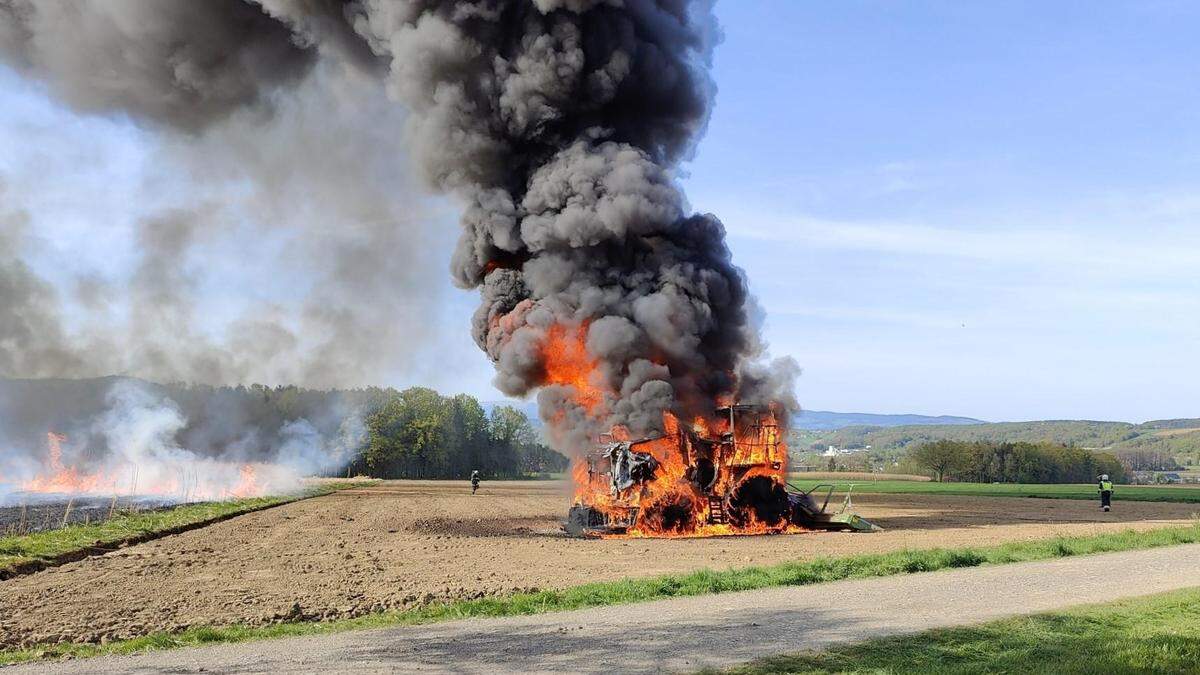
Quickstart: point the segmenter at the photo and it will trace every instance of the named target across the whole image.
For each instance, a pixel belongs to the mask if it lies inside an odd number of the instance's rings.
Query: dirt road
[[[875,637],[979,622],[1109,599],[1126,598],[1200,585],[1200,544],[1170,548],[818,585],[696,597],[537,616],[473,621],[204,648],[137,656],[31,666],[4,672],[31,673],[266,672],[288,673],[381,672],[634,672],[691,671],[705,667],[723,667],[769,655],[799,651]]]
[[[1087,501],[875,495],[856,501],[861,512],[888,530],[870,534],[814,533],[788,536],[669,540],[578,540],[564,537],[557,531],[568,501],[563,487],[555,483],[485,483],[478,497],[470,497],[467,483],[395,482],[303,501],[0,583],[0,646],[50,642],[95,642],[193,626],[335,618],[453,598],[467,598],[533,588],[565,587],[589,581],[756,564],[915,547],[980,545],[1066,534],[1167,526],[1186,522],[1197,506],[1183,504],[1121,503],[1107,515]]]

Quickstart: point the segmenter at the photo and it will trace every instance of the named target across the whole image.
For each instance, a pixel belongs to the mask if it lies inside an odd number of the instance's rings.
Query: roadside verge
[[[776,673],[909,672],[965,673],[1000,672],[1097,673],[1194,673],[1200,660],[1200,588],[1097,605],[1088,605],[1063,611],[995,621],[976,626],[934,630],[911,635],[875,639],[854,644],[833,646],[824,650],[766,658],[726,671],[738,675],[763,675]]]

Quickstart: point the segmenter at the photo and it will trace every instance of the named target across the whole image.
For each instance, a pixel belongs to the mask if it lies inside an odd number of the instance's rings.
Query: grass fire
[[[267,390],[213,392],[202,388],[166,387],[128,377],[81,382],[67,382],[44,385],[32,381],[12,383],[0,388],[8,405],[0,405],[0,416],[14,432],[0,455],[0,507],[109,501],[113,506],[162,505],[233,500],[300,493],[308,476],[338,474],[360,446],[360,417],[351,406],[317,399],[307,412],[290,403],[289,420],[277,405],[275,413],[264,399]],[[276,393],[286,399],[286,390]]]
[[[180,502],[209,501],[260,496],[282,487],[278,482],[280,467],[261,463],[235,463],[195,457],[180,457],[172,462],[125,462],[114,465],[89,466],[81,458],[64,460],[64,446],[70,439],[64,434],[49,432],[45,435],[47,451],[43,465],[30,477],[17,483],[18,494],[28,494],[101,497],[106,496],[157,497]],[[260,471],[273,477],[264,485],[259,481]]]

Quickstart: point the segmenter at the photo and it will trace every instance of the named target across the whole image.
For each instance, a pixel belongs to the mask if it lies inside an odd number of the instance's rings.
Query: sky
[[[1200,137],[1197,133],[1200,4],[1177,2],[823,2],[724,0],[716,5],[725,36],[712,70],[719,90],[708,131],[681,177],[693,209],[715,213],[725,222],[736,262],[744,268],[765,315],[764,331],[774,356],[792,355],[804,370],[796,392],[803,407],[822,410],[965,415],[994,421],[1079,418],[1135,421],[1200,415]],[[120,275],[132,255],[128,223],[188,190],[188,184],[160,174],[158,139],[124,119],[76,115],[46,97],[39,87],[0,68],[0,172],[10,200],[18,193],[39,241],[29,261],[41,275],[66,285],[75,274]],[[424,355],[379,376],[383,385],[423,384],[495,401],[491,366],[466,333],[476,298],[451,286],[448,274],[430,280],[427,292],[445,299],[430,341],[414,349]],[[448,261],[456,229],[453,203],[430,197],[420,208],[438,223],[429,254]],[[208,316],[231,316],[247,286],[233,269],[226,281],[200,290]],[[286,282],[263,280],[256,293],[285,297],[292,289]]]

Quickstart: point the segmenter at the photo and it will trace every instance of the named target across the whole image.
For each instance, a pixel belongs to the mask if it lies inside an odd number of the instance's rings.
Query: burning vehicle
[[[807,492],[791,487],[786,480],[787,450],[772,406],[733,404],[716,409],[711,420],[697,418],[689,429],[668,413],[664,420],[667,433],[659,437],[633,440],[605,438],[578,462],[574,474],[577,490],[564,529],[574,536],[704,536],[783,533],[815,529],[867,531],[879,529],[850,510],[849,492],[839,513],[827,511],[834,486],[820,485]],[[824,501],[818,506],[818,494],[824,494]]]

